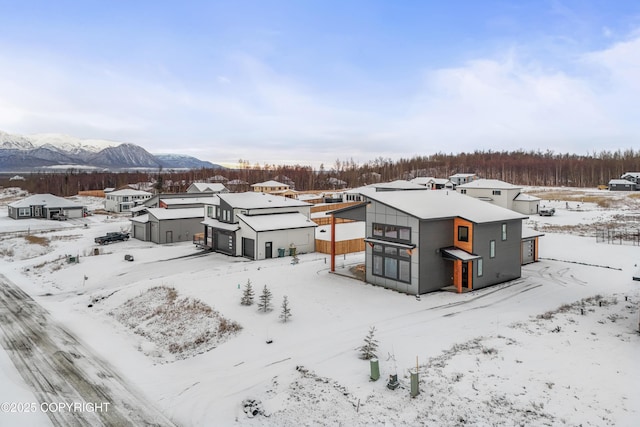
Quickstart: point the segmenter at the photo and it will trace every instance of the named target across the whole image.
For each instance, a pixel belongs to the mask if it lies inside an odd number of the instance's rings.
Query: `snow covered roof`
[[[354,222],[339,223],[335,225],[335,240],[338,241],[351,240],[360,238],[364,239],[366,236],[366,223],[362,221],[356,221]],[[315,238],[318,240],[327,241],[331,240],[331,225],[324,225],[319,227],[316,229]]]
[[[289,185],[274,180],[271,180],[263,182],[260,183],[252,184],[251,187],[289,187]]]
[[[435,178],[433,177],[415,177],[417,178],[413,178],[410,182],[421,185],[426,185],[435,182]]]
[[[399,191],[367,193],[366,197],[394,208],[420,219],[434,219],[460,217],[476,223],[481,223],[528,218],[522,214],[449,190],[443,191]]]
[[[70,208],[81,208],[82,206],[63,198],[50,194],[37,194],[25,198],[21,200],[11,203],[8,206],[15,208],[27,207],[34,206],[45,206],[51,208],[63,207]]]
[[[295,207],[312,206],[309,203],[277,195],[255,192],[245,192],[241,193],[236,193],[220,194],[219,198],[229,204],[234,208],[247,209],[274,208],[287,207]]]
[[[192,187],[196,189],[197,191],[202,192],[219,192],[224,191],[227,189],[226,188],[223,184],[219,183],[209,183],[199,182],[195,182],[190,185],[190,189]]]
[[[413,182],[402,180],[397,180],[392,182],[382,183],[377,183],[371,184],[364,186],[351,189],[345,191],[345,193],[354,194],[363,194],[369,192],[374,192],[380,190],[426,190],[425,186]]]
[[[512,200],[517,201],[537,201],[541,200],[541,199],[535,196],[530,195],[525,193],[520,193]]]
[[[185,219],[192,218],[204,218],[204,210],[201,206],[196,208],[167,209],[163,208],[148,208],[149,215],[150,215],[160,220]]]
[[[459,177],[469,177],[476,176],[476,174],[472,173],[457,173],[451,176],[450,177],[450,178]]]
[[[623,179],[613,179],[609,181],[609,185],[613,184],[618,185],[630,185],[635,186],[635,183],[632,183],[634,182]]]
[[[195,197],[187,198],[189,197],[181,198],[161,198],[160,202],[168,206],[175,205],[201,204],[213,204],[220,199],[210,195],[207,196],[199,197]]]
[[[544,236],[545,234],[538,231],[525,226],[523,226],[522,229],[522,239],[531,239],[531,238]]]
[[[142,211],[148,209],[148,206],[144,205],[138,205],[140,206],[136,206],[129,209],[129,211],[133,212],[137,212]]]
[[[121,189],[123,190],[118,190],[110,192],[109,193],[110,197],[111,195],[120,196],[152,196],[152,194],[148,192],[139,190],[129,189]]]
[[[447,258],[451,258],[458,259],[464,261],[468,261],[481,258],[480,256],[469,253],[461,249],[451,247],[453,248],[446,248],[441,250],[443,257]]]
[[[490,179],[478,179],[464,184],[458,185],[457,188],[467,189],[471,188],[486,189],[521,189],[522,187],[511,184],[500,180]]]
[[[248,215],[238,214],[237,216],[239,220],[243,222],[255,231],[267,231],[291,229],[302,228],[317,227],[317,224],[306,217],[306,216],[296,212],[296,213],[271,214],[259,215]]]
[[[213,218],[207,217],[200,223],[214,228],[230,231],[236,231],[241,227],[236,223],[228,223],[222,222]]]
[[[620,177],[622,178],[628,176],[634,177],[636,178],[640,178],[640,172],[626,172]]]
[[[146,214],[142,215],[130,218],[130,221],[140,223],[145,223],[149,222],[149,214]]]

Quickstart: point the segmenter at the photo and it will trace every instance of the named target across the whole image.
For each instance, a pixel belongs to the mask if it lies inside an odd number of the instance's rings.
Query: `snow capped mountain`
[[[154,155],[165,169],[185,169],[208,168],[222,168],[222,166],[207,161],[203,161],[191,156],[176,154],[154,154]]]
[[[190,156],[172,155],[168,158],[164,157],[159,158],[148,152],[143,148],[135,144],[97,139],[82,139],[66,135],[56,134],[15,135],[0,131],[0,171],[18,171],[39,168],[50,168],[58,166],[105,169],[109,170],[139,168],[206,168],[219,166],[208,162],[204,162]]]

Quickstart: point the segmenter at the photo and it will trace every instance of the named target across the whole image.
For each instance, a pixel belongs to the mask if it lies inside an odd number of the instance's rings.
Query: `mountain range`
[[[39,134],[26,136],[11,134],[0,131],[0,171],[11,172],[54,169],[68,169],[72,168],[81,169],[114,171],[136,169],[181,169],[222,168],[222,166],[190,156],[175,154],[151,154],[143,148],[135,144],[96,139],[81,139],[66,135],[54,134]]]

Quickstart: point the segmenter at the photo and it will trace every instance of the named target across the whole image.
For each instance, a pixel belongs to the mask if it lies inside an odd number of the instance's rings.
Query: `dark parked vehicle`
[[[542,216],[553,216],[555,213],[555,208],[541,208],[539,211],[539,215]]]
[[[129,233],[121,232],[110,232],[105,235],[94,238],[95,243],[102,245],[120,241],[125,241],[129,239]]]

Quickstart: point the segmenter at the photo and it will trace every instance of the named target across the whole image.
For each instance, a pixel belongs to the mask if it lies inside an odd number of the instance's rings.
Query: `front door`
[[[166,243],[173,243],[173,232],[171,231],[166,231]]]
[[[272,258],[272,242],[266,242],[265,245],[265,258]]]
[[[462,262],[462,268],[461,275],[462,275],[461,279],[462,287],[464,288],[468,287],[468,262]]]

